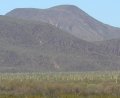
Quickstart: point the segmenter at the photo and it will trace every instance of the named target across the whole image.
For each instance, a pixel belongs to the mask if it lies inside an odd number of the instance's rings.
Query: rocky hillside
[[[83,11],[77,7],[72,5],[59,5],[61,6],[57,6],[50,8],[46,9],[42,9],[24,8],[18,8],[13,10],[6,14],[6,16],[15,17],[17,18],[30,20],[41,21],[51,24],[63,30],[68,32],[73,35],[81,39],[89,41],[99,41],[111,39],[116,38],[120,38],[120,29],[118,28],[113,27],[100,22],[93,18]]]
[[[102,70],[116,70],[120,68],[119,64],[120,66],[119,56],[114,56],[106,55],[106,52],[101,50],[98,46],[94,44],[80,39],[76,37],[69,33],[59,29],[54,26],[53,25],[41,22],[31,21],[19,19],[12,18],[4,16],[0,16],[0,71],[3,72],[11,72],[32,71],[81,71]]]

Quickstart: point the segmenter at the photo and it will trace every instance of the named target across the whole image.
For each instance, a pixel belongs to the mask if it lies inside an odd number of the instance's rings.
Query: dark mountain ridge
[[[105,54],[105,52],[100,50],[98,46],[86,41],[80,39],[74,36],[69,33],[59,29],[52,25],[45,23],[42,22],[28,21],[20,19],[12,18],[4,16],[0,16],[0,71],[3,72],[12,72],[33,71],[81,71],[102,70],[116,70],[120,68],[119,64],[120,64],[118,56],[110,56]]]

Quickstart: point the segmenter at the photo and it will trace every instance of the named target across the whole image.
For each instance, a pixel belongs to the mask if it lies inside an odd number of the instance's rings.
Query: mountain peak
[[[81,9],[74,5],[59,5],[57,6],[56,6],[48,8],[48,9],[53,10],[75,10],[73,11],[78,10],[79,10]],[[44,10],[44,9],[32,8],[16,8],[11,11],[11,12],[15,11],[19,11],[23,10],[26,11],[24,10],[29,11],[33,11],[31,10],[36,11]],[[46,10],[47,9],[45,9],[45,10]]]
[[[66,31],[75,36],[81,39],[88,41],[100,41],[106,39],[106,40],[111,39],[118,38],[120,35],[120,30],[117,28],[116,28],[106,25],[105,24],[98,21],[89,15],[85,12],[80,9],[80,8],[73,5],[57,5],[59,6],[55,6],[47,9],[42,10],[44,9],[28,8],[22,8],[14,10],[13,10],[5,15],[7,16],[14,17],[16,18],[30,20],[40,21],[54,25],[56,27]]]
[[[58,10],[62,9],[60,10],[71,10],[72,11],[79,10],[81,9],[74,5],[59,5],[57,6],[51,7],[50,9]]]
[[[78,7],[74,5],[57,5],[59,6],[50,7],[53,8],[60,8],[69,9],[67,8],[74,9],[78,9]]]

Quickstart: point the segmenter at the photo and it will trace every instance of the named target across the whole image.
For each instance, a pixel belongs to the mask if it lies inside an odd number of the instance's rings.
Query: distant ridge
[[[13,10],[6,14],[6,16],[14,17],[22,19],[32,20],[41,21],[51,24],[61,29],[66,31],[75,36],[81,39],[92,42],[95,41],[100,41],[107,40],[111,39],[120,38],[120,29],[115,27],[110,26],[100,22],[93,18],[83,11],[77,7],[73,5],[59,5],[61,6],[57,6],[46,9],[42,9],[26,8],[18,8]]]

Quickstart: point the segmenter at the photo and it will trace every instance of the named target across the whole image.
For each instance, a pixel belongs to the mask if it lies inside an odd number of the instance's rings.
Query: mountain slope
[[[120,56],[120,38],[116,39],[114,39],[103,41],[99,41],[94,43],[99,46],[101,50],[106,51],[106,53],[114,55]]]
[[[83,39],[89,41],[98,41],[111,39],[116,38],[120,38],[120,29],[118,28],[113,27],[102,23],[96,20],[80,9],[78,7],[70,5],[60,5],[62,6],[57,6],[47,9],[41,9],[25,8],[21,8],[15,9],[5,15],[12,17],[20,18],[29,20],[42,21],[53,25],[61,29],[66,31],[75,36],[81,39]]]
[[[110,56],[105,54],[104,51],[101,51],[98,46],[80,39],[72,35],[57,28],[56,27],[46,23],[30,21],[26,21],[21,19],[17,19],[4,16],[0,16],[0,71],[10,71],[14,72],[15,71],[19,72],[24,71],[80,71],[101,70],[116,70],[120,68],[120,64],[119,60],[120,58],[116,56]]]

